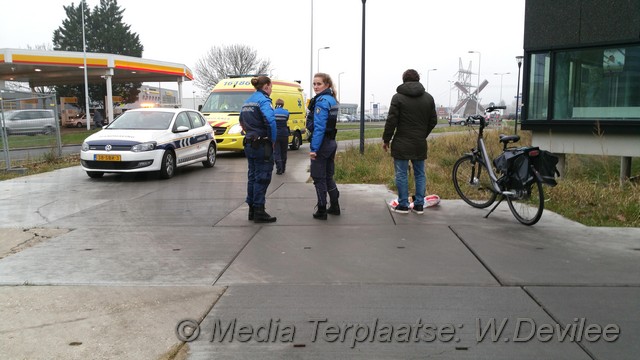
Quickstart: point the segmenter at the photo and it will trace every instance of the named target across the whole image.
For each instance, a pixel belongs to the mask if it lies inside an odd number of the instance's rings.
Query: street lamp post
[[[448,79],[449,85],[450,83],[449,96],[448,112],[449,120],[453,119],[452,118],[451,97],[451,93],[453,86],[453,81]],[[449,124],[451,125],[451,121]]]
[[[479,59],[478,66],[478,83],[476,91],[476,114],[480,113],[479,112],[479,102],[480,82],[480,73],[481,57],[481,53],[478,51],[468,51],[468,53],[474,53],[478,54]]]
[[[196,105],[196,103],[195,90],[192,91],[193,96],[193,100],[194,110],[197,110]]]
[[[500,96],[499,101],[502,102],[503,100],[502,96],[503,82],[503,76],[507,74],[510,74],[510,72],[505,72],[507,73],[494,73],[494,75],[499,75],[501,80],[500,81]]]
[[[321,72],[320,71],[320,52],[321,50],[330,49],[330,47],[328,46],[324,46],[326,47],[318,48],[317,53],[317,73]]]
[[[374,120],[373,119],[373,110],[375,102],[375,98],[374,94],[371,94],[372,98],[372,100],[370,110],[370,121]]]
[[[435,71],[438,69],[434,68],[432,69],[428,69],[427,71],[426,90],[428,93],[429,85],[429,74],[431,71]]]
[[[340,102],[341,90],[340,86],[341,82],[341,75],[345,73],[344,72],[340,72],[338,75],[338,102]]]
[[[314,19],[313,12],[313,0],[311,0],[311,19],[310,24],[311,22],[310,39],[310,75],[309,94],[309,98],[310,100],[313,96],[313,84],[312,86],[313,78],[313,51],[314,47],[313,42],[313,17]]]
[[[520,71],[524,56],[516,56],[516,59],[518,67],[518,75],[517,86],[516,103],[515,118],[515,122],[514,133],[517,134],[518,114],[520,106],[519,107],[520,91]]]
[[[364,110],[363,108],[365,100],[365,36],[366,4],[366,0],[362,0],[362,30],[361,53],[361,90],[360,107],[361,111],[360,122],[360,142],[359,146],[360,154],[364,154],[364,146],[365,142],[364,135]]]
[[[82,29],[83,63],[84,79],[85,99],[86,113],[85,111],[86,117],[86,126],[87,130],[90,130],[91,122],[91,118],[90,111],[88,83],[87,64],[86,46],[85,33],[85,13],[84,2],[81,2],[82,6]]]

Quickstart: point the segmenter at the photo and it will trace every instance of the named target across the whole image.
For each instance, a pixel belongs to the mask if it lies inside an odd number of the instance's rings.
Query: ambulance
[[[239,121],[240,112],[245,100],[256,90],[251,84],[251,77],[244,76],[242,77],[233,77],[219,81],[215,86],[204,104],[200,107],[200,111],[214,130],[218,151],[244,151],[243,141],[244,137]],[[284,103],[284,108],[288,110],[290,114],[288,125],[290,130],[289,145],[290,149],[295,150],[299,149],[303,141],[308,139],[305,126],[306,110],[303,90],[299,82],[278,80],[272,79],[272,92],[270,97],[275,108],[276,99],[282,99]]]

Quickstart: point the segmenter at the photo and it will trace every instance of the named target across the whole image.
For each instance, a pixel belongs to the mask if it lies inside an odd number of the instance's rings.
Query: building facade
[[[522,129],[533,131],[533,144],[559,154],[569,153],[623,156],[623,168],[630,165],[631,157],[640,157],[640,0],[526,0],[524,41]]]

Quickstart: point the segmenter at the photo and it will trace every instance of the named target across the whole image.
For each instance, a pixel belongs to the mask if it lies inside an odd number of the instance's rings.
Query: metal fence
[[[0,160],[4,169],[9,170],[21,167],[29,163],[39,162],[62,156],[62,145],[58,107],[55,94],[46,94],[24,93],[12,91],[1,91],[0,96],[0,135],[1,147]]]

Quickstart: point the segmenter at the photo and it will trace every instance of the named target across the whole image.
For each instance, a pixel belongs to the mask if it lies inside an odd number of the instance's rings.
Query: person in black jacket
[[[102,115],[99,110],[95,110],[93,117],[94,124],[95,128],[102,128],[103,126],[103,119]]]
[[[415,184],[414,206],[412,210],[419,215],[423,213],[425,193],[426,189],[425,162],[427,155],[427,138],[437,123],[437,117],[434,99],[425,89],[419,81],[420,77],[416,70],[408,69],[402,75],[403,83],[397,87],[397,92],[392,98],[383,134],[383,148],[386,152],[391,147],[391,155],[394,159],[395,180],[398,191],[398,205],[391,210],[400,213],[408,213],[409,209],[408,192],[408,164],[411,160],[414,174]]]

